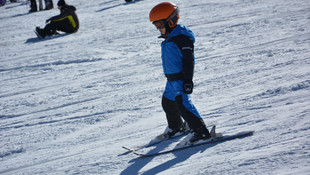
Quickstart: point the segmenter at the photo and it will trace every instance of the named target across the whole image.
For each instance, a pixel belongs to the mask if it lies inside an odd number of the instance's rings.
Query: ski
[[[165,134],[162,134],[157,136],[153,139],[147,144],[140,146],[138,146],[134,148],[130,148],[126,146],[122,146],[122,148],[127,150],[128,151],[122,154],[123,155],[128,154],[128,153],[137,151],[141,149],[151,147],[156,145],[164,141],[170,140],[182,137],[190,133],[189,128],[188,128],[185,132],[179,133],[171,137]],[[211,136],[216,137],[214,136],[218,134],[221,135],[221,133],[215,133],[215,125],[209,125],[208,127],[212,126],[211,133],[210,131]]]
[[[205,141],[201,141],[197,143],[190,145],[183,146],[179,147],[164,151],[152,153],[141,153],[137,151],[139,150],[131,150],[131,152],[138,156],[142,158],[148,157],[152,157],[160,155],[167,154],[173,152],[182,150],[199,146],[209,144],[217,143],[222,142],[239,138],[241,138],[253,135],[254,133],[254,131],[243,131],[245,132],[240,132],[235,134],[229,135],[225,135],[218,137],[212,138]]]
[[[124,154],[137,151],[141,149],[150,147],[158,144],[164,141],[178,138],[182,137],[188,134],[189,132],[190,131],[186,131],[186,132],[175,135],[171,137],[164,136],[163,134],[156,137],[147,144],[135,147],[136,148],[131,148],[124,146],[121,147],[125,149],[128,151],[124,153]]]

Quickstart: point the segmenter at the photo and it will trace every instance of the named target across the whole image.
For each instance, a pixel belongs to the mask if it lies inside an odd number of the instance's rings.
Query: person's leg
[[[203,120],[198,111],[190,99],[190,95],[183,92],[183,81],[173,81],[172,85],[176,92],[177,92],[177,96],[175,98],[178,110],[182,117],[187,123],[190,128],[194,133],[193,137],[190,140],[190,142],[195,142],[202,139],[206,139],[211,137],[209,132]]]
[[[62,21],[51,22],[45,26],[44,30],[44,34],[47,35],[52,35],[57,34],[57,31],[61,31],[67,33],[72,33],[74,32],[73,28],[70,23],[66,20],[62,20]]]
[[[58,29],[59,25],[59,23],[57,22],[49,22],[51,23],[47,24],[43,30],[45,36],[49,36],[53,35],[57,33],[56,30]]]
[[[173,130],[178,130],[182,127],[183,123],[183,122],[181,118],[175,101],[170,100],[167,98],[163,96],[162,99],[162,105],[164,112],[165,112],[168,124],[168,127]]]
[[[175,101],[174,102],[175,96],[175,92],[169,81],[166,84],[165,90],[162,97],[162,106],[164,111],[166,115],[167,123],[168,121],[168,127],[173,131],[171,131],[173,135],[183,129],[183,121],[181,117]]]
[[[175,98],[178,110],[183,118],[188,124],[191,129],[195,131],[196,130],[201,127],[205,125],[205,124],[198,111],[192,103],[190,99],[189,100],[189,95],[183,94],[184,95],[180,95]]]
[[[28,12],[37,12],[37,7],[36,0],[30,0],[30,11]]]

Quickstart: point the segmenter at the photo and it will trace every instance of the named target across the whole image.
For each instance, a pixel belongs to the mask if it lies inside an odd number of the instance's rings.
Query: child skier
[[[161,33],[161,38],[166,39],[161,43],[162,56],[162,64],[164,73],[167,78],[166,86],[162,98],[162,106],[167,118],[168,126],[164,133],[169,137],[171,137],[177,133],[184,130],[183,122],[182,118],[186,121],[193,134],[189,141],[191,143],[201,140],[207,139],[211,137],[209,132],[205,124],[198,111],[192,103],[190,99],[190,94],[192,93],[193,89],[194,58],[194,46],[195,38],[193,32],[185,26],[177,24],[179,17],[179,9],[175,4],[168,2],[164,2],[154,6],[149,15],[150,20]]]
[[[36,32],[41,38],[45,38],[47,36],[58,34],[57,31],[61,31],[67,33],[73,33],[78,31],[79,27],[79,22],[78,17],[75,12],[76,8],[73,6],[67,5],[64,0],[59,0],[57,4],[60,11],[60,15],[55,16],[47,20],[46,21],[47,24],[44,29],[39,28],[41,27],[36,27]]]

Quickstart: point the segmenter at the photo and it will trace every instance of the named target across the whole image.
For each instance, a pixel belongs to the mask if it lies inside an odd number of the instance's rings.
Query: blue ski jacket
[[[168,81],[187,80],[192,80],[193,76],[194,66],[195,62],[194,53],[194,44],[195,40],[194,33],[190,29],[183,25],[178,25],[167,37],[161,44],[162,60],[162,64],[164,73],[168,80]]]

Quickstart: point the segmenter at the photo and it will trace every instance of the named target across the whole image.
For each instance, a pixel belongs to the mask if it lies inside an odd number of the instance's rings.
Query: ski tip
[[[254,131],[249,131],[251,134],[252,135],[256,132],[253,130]]]
[[[249,131],[245,131],[238,133],[241,135],[248,136],[253,135],[255,131],[253,130]]]

